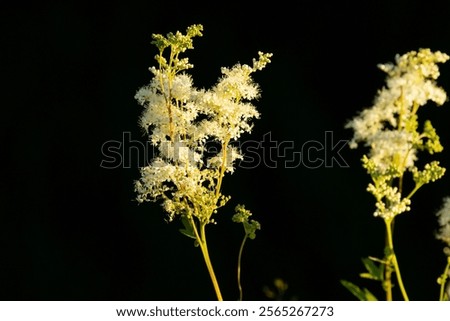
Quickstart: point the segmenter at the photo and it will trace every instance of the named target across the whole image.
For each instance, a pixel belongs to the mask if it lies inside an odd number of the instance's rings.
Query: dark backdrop
[[[104,169],[99,166],[102,160],[101,145],[109,140],[121,140],[126,131],[134,141],[146,141],[136,122],[142,110],[133,97],[137,89],[149,82],[155,48],[150,44],[151,34],[182,30],[192,23],[204,24],[204,37],[195,39],[195,49],[187,54],[196,67],[191,72],[197,87],[210,87],[220,74],[220,67],[250,62],[259,50],[274,53],[271,65],[254,76],[262,90],[262,96],[256,104],[262,115],[253,132],[243,138],[259,142],[269,131],[274,141],[292,141],[297,152],[307,140],[325,141],[325,132],[333,132],[334,142],[351,139],[352,133],[343,127],[358,111],[370,105],[376,92],[384,83],[384,75],[375,65],[393,60],[395,55],[424,47],[450,53],[450,8],[441,1],[309,1],[242,4],[220,3],[201,6],[187,1],[182,4],[148,1],[70,2],[3,5],[0,22],[2,97],[0,122],[2,174],[0,181],[0,298],[4,300],[214,300],[215,296],[199,249],[178,232],[178,222],[168,224],[158,204],[139,205],[134,200],[133,181],[138,178],[138,155],[125,149],[124,159],[129,161],[129,168]],[[361,256],[382,256],[384,241],[383,221],[373,217],[374,200],[365,190],[369,178],[359,164],[363,149],[351,150],[346,147],[341,154],[350,167],[287,168],[280,162],[275,169],[262,165],[252,169],[238,168],[232,176],[226,177],[224,193],[232,195],[230,203],[217,216],[218,225],[208,227],[210,251],[225,299],[234,300],[238,297],[235,275],[237,253],[242,235],[241,227],[229,222],[236,203],[245,203],[263,226],[256,239],[248,243],[244,254],[242,275],[245,300],[266,300],[262,287],[271,285],[277,276],[290,284],[285,299],[314,300],[354,300],[339,282],[342,278],[370,287],[378,295],[378,284],[360,281],[357,274],[362,271]],[[446,264],[441,245],[433,236],[437,226],[434,215],[444,196],[450,195],[448,174],[441,180],[422,189],[413,200],[413,210],[399,217],[396,226],[395,242],[407,289],[413,300],[433,300],[438,298],[437,278]],[[450,145],[449,127],[450,109],[448,105],[425,108],[423,116],[432,119],[445,147]],[[440,84],[450,93],[450,64],[441,66]],[[448,149],[435,157],[445,166],[450,167]]]

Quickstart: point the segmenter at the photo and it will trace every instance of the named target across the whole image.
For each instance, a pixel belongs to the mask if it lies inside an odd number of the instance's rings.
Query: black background
[[[351,139],[352,133],[343,127],[358,111],[370,105],[376,92],[384,83],[384,74],[376,68],[378,63],[393,61],[395,54],[425,48],[450,53],[450,9],[445,1],[311,1],[238,4],[215,2],[208,5],[148,1],[70,2],[4,5],[0,21],[1,52],[0,73],[2,78],[0,155],[3,164],[0,182],[0,298],[4,300],[214,300],[215,296],[199,249],[178,232],[179,222],[167,223],[159,204],[136,205],[132,182],[139,177],[137,154],[124,153],[130,168],[103,169],[101,145],[109,140],[121,141],[124,132],[129,132],[134,141],[146,141],[136,122],[142,110],[133,97],[137,89],[150,81],[149,66],[154,65],[155,48],[150,44],[152,34],[183,30],[190,24],[204,24],[204,37],[194,39],[195,49],[187,53],[195,68],[191,71],[196,87],[211,87],[220,75],[220,67],[249,62],[261,51],[274,53],[272,64],[254,76],[262,90],[262,96],[256,104],[262,116],[255,123],[254,132],[242,138],[258,141],[267,133],[276,141],[293,141],[298,152],[306,141],[324,142],[325,132],[331,130],[335,141]],[[225,300],[236,300],[238,296],[235,275],[237,254],[243,231],[230,220],[235,205],[244,202],[263,226],[256,239],[248,243],[244,253],[242,272],[245,300],[266,300],[262,287],[271,285],[275,277],[283,278],[290,286],[284,299],[315,300],[355,300],[338,282],[342,278],[367,286],[382,299],[378,284],[359,280],[358,273],[363,271],[361,256],[383,256],[384,230],[382,219],[373,218],[374,200],[365,190],[369,178],[359,164],[364,149],[352,150],[345,147],[341,154],[350,166],[312,169],[258,166],[254,169],[239,169],[226,179],[223,191],[233,197],[217,217],[218,225],[208,227],[210,251]],[[397,218],[395,244],[406,287],[412,300],[436,300],[440,294],[436,280],[446,264],[441,245],[433,236],[437,226],[434,214],[441,204],[442,198],[450,194],[447,174],[442,180],[424,187],[414,198],[412,211]],[[449,126],[450,112],[448,104],[440,108],[431,105],[421,110],[423,118],[431,118],[445,146],[450,146]],[[441,65],[440,85],[450,92],[450,64]],[[436,157],[446,168],[450,166],[447,149]]]

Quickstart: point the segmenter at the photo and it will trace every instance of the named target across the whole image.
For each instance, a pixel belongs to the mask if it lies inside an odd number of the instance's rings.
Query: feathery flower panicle
[[[380,141],[384,140],[380,133],[396,131],[396,134],[386,134],[397,136],[396,143],[397,147],[402,147],[401,155],[406,150],[416,150],[419,137],[412,135],[417,129],[417,109],[425,104],[430,100],[441,106],[447,99],[445,91],[436,85],[435,81],[439,75],[438,63],[442,63],[448,60],[449,56],[438,51],[433,53],[428,49],[422,49],[417,52],[413,51],[401,56],[396,56],[396,64],[382,64],[378,67],[387,73],[386,86],[378,92],[372,107],[364,110],[345,126],[354,130],[354,136],[351,142],[351,147],[356,149],[357,143],[362,142],[371,148],[371,153],[383,153],[383,149],[393,159],[397,153],[393,150],[389,151]],[[386,166],[386,162],[380,162],[380,166]],[[410,160],[407,164],[412,165]]]
[[[231,145],[243,134],[251,131],[252,127],[251,121],[259,117],[259,113],[250,102],[260,96],[260,88],[252,79],[253,72],[263,69],[270,60],[271,54],[259,53],[259,58],[253,60],[253,66],[238,64],[230,68],[222,68],[222,76],[211,89],[201,90],[194,87],[192,77],[185,72],[193,67],[186,58],[180,58],[180,54],[193,47],[192,37],[201,36],[202,25],[190,26],[184,36],[181,32],[170,33],[165,37],[161,35],[153,35],[154,43],[160,51],[155,58],[159,66],[149,68],[153,76],[149,84],[138,90],[135,97],[144,110],[140,119],[140,125],[148,134],[153,145],[157,147],[157,155],[148,166],[141,168],[141,177],[135,184],[138,202],[161,201],[170,221],[177,215],[189,218],[195,217],[201,224],[212,222],[211,216],[228,201],[229,197],[221,194],[222,179],[225,174],[233,172],[235,160],[242,158],[239,150]],[[206,141],[216,143],[220,148],[214,152],[207,150]]]
[[[432,154],[441,152],[443,148],[434,128],[428,119],[420,126],[418,118],[419,108],[431,101],[438,105],[442,105],[447,99],[446,92],[435,83],[439,73],[438,63],[445,63],[450,57],[438,51],[432,53],[430,49],[421,49],[417,51],[412,51],[401,56],[397,54],[395,64],[389,63],[377,66],[387,74],[386,86],[379,90],[375,98],[373,106],[362,111],[354,118],[346,124],[346,128],[353,129],[354,134],[350,144],[350,148],[356,148],[360,142],[369,149],[368,154],[363,157],[363,165],[371,176],[373,181],[369,186],[368,191],[374,195],[377,201],[374,215],[389,220],[401,213],[409,210],[410,198],[420,186],[440,178],[446,170],[436,161],[425,165],[424,170],[419,170],[415,164],[418,158],[418,151],[426,151]],[[405,197],[402,190],[403,174],[408,171],[412,173],[416,185],[413,191]],[[398,182],[398,187],[391,186],[394,182]]]
[[[187,71],[193,67],[187,58],[182,58],[181,54],[193,47],[193,37],[202,36],[203,25],[193,25],[188,27],[184,35],[180,32],[170,33],[165,36],[159,34],[153,35],[153,43],[160,52],[154,57],[158,65],[149,68],[153,76],[150,83],[137,91],[135,99],[145,108],[138,122],[147,134],[156,151],[149,165],[140,169],[141,177],[134,183],[138,202],[160,202],[170,221],[179,218],[184,227],[179,231],[184,235],[195,240],[194,244],[200,248],[218,300],[223,300],[218,282],[211,262],[206,239],[205,229],[207,224],[216,222],[213,216],[219,208],[227,203],[230,197],[222,194],[221,188],[224,175],[234,173],[234,162],[243,157],[239,149],[232,145],[244,134],[251,131],[253,119],[259,118],[259,113],[251,101],[259,97],[260,93],[259,87],[253,80],[252,75],[255,71],[263,69],[270,61],[271,54],[258,52],[258,59],[253,59],[253,66],[237,64],[230,68],[221,68],[222,75],[211,89],[197,89]],[[251,213],[242,206],[237,206],[236,212],[244,216],[238,221],[244,225],[245,236],[240,248],[238,262],[238,281],[241,300],[242,290],[240,282],[240,270],[242,250],[247,238],[253,239],[260,228],[258,221],[248,219]]]

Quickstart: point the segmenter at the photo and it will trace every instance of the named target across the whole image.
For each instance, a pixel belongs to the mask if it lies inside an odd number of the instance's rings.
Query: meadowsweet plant
[[[224,177],[234,171],[235,161],[243,157],[240,152],[233,144],[244,134],[251,131],[253,120],[259,117],[259,113],[251,101],[259,97],[260,93],[259,87],[252,79],[253,73],[264,68],[270,61],[271,54],[259,52],[259,57],[253,60],[253,65],[237,64],[230,68],[221,68],[222,75],[212,89],[198,89],[194,87],[191,75],[186,72],[194,66],[183,56],[187,49],[193,49],[193,38],[202,36],[203,25],[193,25],[188,27],[185,34],[178,32],[165,35],[154,34],[152,43],[157,47],[156,66],[149,68],[153,75],[150,84],[139,89],[135,97],[144,108],[139,124],[148,134],[150,141],[158,151],[148,166],[141,168],[141,178],[134,183],[138,202],[153,201],[160,201],[169,221],[180,220],[183,226],[180,232],[193,239],[202,252],[218,300],[222,300],[222,296],[209,254],[206,237],[206,225],[216,223],[217,211],[229,201],[230,196],[222,194],[221,188]],[[240,285],[240,264],[243,246],[248,238],[252,239],[260,226],[258,222],[250,219],[251,214],[244,206],[238,205],[233,220],[243,224],[245,235],[239,254],[238,265],[238,284],[242,300],[242,289]]]
[[[382,64],[378,67],[387,74],[386,85],[377,94],[372,107],[365,109],[345,125],[354,131],[354,136],[350,143],[350,148],[356,148],[360,143],[368,148],[368,152],[362,158],[362,164],[372,180],[366,190],[375,197],[375,207],[374,216],[384,220],[386,231],[385,256],[381,259],[371,257],[362,259],[368,273],[362,273],[361,277],[380,281],[386,294],[386,300],[392,300],[393,276],[394,273],[403,299],[408,300],[408,295],[402,279],[398,260],[394,248],[393,236],[394,222],[396,217],[409,211],[412,205],[411,201],[414,194],[425,185],[441,178],[446,171],[437,160],[419,165],[418,159],[421,152],[432,154],[441,152],[443,148],[435,129],[429,120],[420,121],[419,116],[421,108],[431,102],[440,107],[447,99],[446,92],[435,83],[439,75],[438,63],[443,63],[449,59],[449,55],[439,52],[433,52],[428,49],[421,49],[417,51],[412,51],[402,55],[397,55],[395,63]],[[346,280],[341,283],[362,300],[375,300],[375,296],[366,288],[362,289]],[[448,241],[448,214],[440,214],[440,223],[445,223],[438,235],[440,239]]]

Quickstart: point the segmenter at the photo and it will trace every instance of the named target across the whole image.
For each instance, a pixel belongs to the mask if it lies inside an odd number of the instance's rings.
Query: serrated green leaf
[[[341,284],[348,290],[357,298],[361,301],[373,301],[373,297],[376,301],[375,295],[374,297],[367,289],[362,289],[356,285],[350,282],[345,280],[340,280]]]
[[[184,227],[183,229],[179,229],[180,232],[184,235],[190,238],[195,239],[196,239],[196,237],[192,226],[188,219],[184,216],[181,216],[181,221]]]
[[[363,291],[357,286],[350,282],[345,280],[340,280],[341,284],[348,290],[357,298],[361,301],[366,301],[364,291]]]
[[[179,232],[188,237],[193,239],[197,239],[196,238],[192,233],[192,232],[185,229],[179,229]]]
[[[373,280],[382,281],[383,279],[383,270],[382,264],[378,265],[376,265],[374,261],[369,258],[363,258],[362,261],[366,269],[369,273],[370,277],[364,276],[361,275],[365,275],[368,273],[363,273],[359,276],[366,278],[373,279]]]
[[[390,249],[387,245],[384,249],[384,252],[385,258],[388,258],[392,256],[394,252],[392,251],[394,250]]]
[[[379,280],[375,278],[372,274],[368,273],[360,273],[359,275],[360,277],[365,279],[376,280],[378,281]]]
[[[368,302],[369,301],[378,301],[378,299],[366,288],[364,288],[365,296]]]

